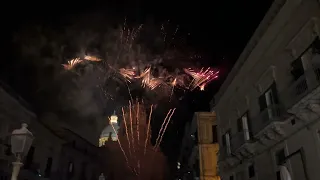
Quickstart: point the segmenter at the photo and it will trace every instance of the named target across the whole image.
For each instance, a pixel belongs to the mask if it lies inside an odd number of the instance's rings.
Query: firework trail
[[[163,37],[163,42],[167,41],[166,40],[167,32],[166,34],[165,28],[163,23],[161,26],[161,33]]]
[[[131,155],[131,145],[129,137],[127,123],[126,122],[125,115],[123,107],[122,107],[123,121],[124,121],[126,136],[128,141],[129,151],[130,157]]]
[[[120,139],[119,139],[116,131],[113,125],[111,124],[113,123],[110,123],[113,129],[115,134],[116,134],[118,143],[121,150],[125,158],[127,164],[130,169],[128,158],[121,144]],[[109,121],[111,121],[110,117],[109,116]]]
[[[138,136],[140,136],[139,127],[139,103],[137,100],[137,110],[136,114],[137,126],[137,144],[139,148],[139,141],[140,137]]]
[[[147,130],[145,143],[144,148],[144,156],[146,153],[146,148],[149,137],[150,126],[152,113],[153,109],[153,105],[151,105],[151,109],[149,114],[148,125]]]
[[[138,160],[138,165],[139,173],[140,175],[140,160]]]
[[[171,84],[172,86],[171,93],[169,98],[169,102],[171,102],[172,94],[173,96],[174,89],[177,83],[177,78],[175,78]]]
[[[166,124],[163,130],[162,134],[158,143],[159,144],[155,146],[155,150],[158,149],[159,145],[160,146],[163,136],[165,133],[168,125],[170,121],[172,116],[174,113],[176,109],[177,108],[174,108],[169,118],[168,119]]]
[[[134,141],[133,128],[132,113],[132,105],[130,100],[129,103],[129,114],[131,129],[131,133],[132,141],[133,153],[135,153],[135,145]]]
[[[172,110],[173,109],[170,109],[165,118],[158,133],[157,140],[156,138],[156,143],[154,149],[155,151],[155,147],[156,147],[158,143],[162,132],[165,124],[169,115]]]
[[[125,83],[131,100],[132,102],[133,100],[132,96],[131,91],[126,81]]]

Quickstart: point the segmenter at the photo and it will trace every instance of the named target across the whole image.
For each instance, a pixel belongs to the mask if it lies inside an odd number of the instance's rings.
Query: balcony
[[[247,142],[246,141],[244,135],[244,131],[240,132],[239,132],[235,134],[231,137],[231,151],[234,152],[238,149],[243,145]]]
[[[219,169],[222,169],[220,170],[234,166],[237,162],[238,164],[239,159],[237,158],[229,152],[228,151],[226,146],[224,146],[219,148],[219,154],[218,163]]]
[[[282,105],[273,105],[271,106],[270,106],[258,114],[259,115],[255,117],[252,122],[252,128],[253,136],[256,138],[265,132],[272,129],[277,131],[280,129],[278,128],[273,128],[273,126],[272,125],[286,121],[289,117],[288,113],[286,113],[286,112]],[[276,132],[280,134],[282,133],[280,132]]]
[[[303,75],[289,86],[289,87],[280,93],[281,101],[283,102],[284,106],[290,113],[294,114],[304,120],[308,120],[313,119],[317,117],[320,111],[319,105],[320,95],[320,87],[319,89],[320,81],[320,69],[319,67],[313,68],[305,71],[304,75]],[[305,110],[309,111],[309,117],[301,117],[301,110]],[[310,117],[313,111],[314,117]]]
[[[244,158],[242,157],[247,157],[252,155],[254,152],[254,150],[250,135],[249,136],[248,130],[240,132],[239,132],[233,135],[231,139],[231,149],[232,153],[240,159]]]
[[[304,75],[303,75],[289,86],[288,88],[281,93],[282,101],[284,102],[285,108],[290,108],[296,104],[296,103],[302,99],[320,85],[320,80],[319,82],[320,76],[320,71],[319,67],[314,69],[310,69],[305,71]]]
[[[229,156],[232,155],[227,152],[227,147],[225,146],[221,147],[219,149],[219,159],[218,157],[219,161],[223,161],[224,160]]]

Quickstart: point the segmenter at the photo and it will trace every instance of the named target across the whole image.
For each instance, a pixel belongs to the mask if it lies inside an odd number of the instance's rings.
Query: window
[[[283,149],[278,150],[275,155],[276,155],[276,161],[277,165],[282,165],[280,164],[284,163],[286,157],[285,152],[286,151],[282,148]]]
[[[222,138],[222,146],[226,146],[226,137],[224,133],[221,138]]]
[[[51,174],[51,170],[52,164],[53,159],[51,157],[47,159],[47,162],[45,172],[45,178],[49,178]]]
[[[276,174],[277,180],[281,180],[281,176],[280,171],[277,171]]]
[[[230,142],[231,138],[230,135],[230,130],[225,134],[225,138],[227,149],[227,154],[230,155],[231,153],[231,140]]]
[[[293,77],[294,81],[298,80],[304,73],[304,70],[301,57],[297,58],[299,59],[294,60],[291,64],[291,74]]]
[[[241,118],[242,127],[244,132],[244,138],[246,141],[250,140],[250,130],[248,116],[248,112],[246,112]]]
[[[240,117],[237,121],[237,124],[238,132],[242,132],[243,131],[242,120]]]
[[[248,168],[249,179],[250,178],[251,178],[255,176],[255,170],[254,165],[250,165]]]
[[[218,142],[217,137],[217,125],[213,125],[212,128],[212,143],[217,143]]]
[[[238,133],[239,132],[244,132],[244,139],[247,140],[245,141],[250,140],[251,133],[250,130],[250,122],[248,118],[248,112],[246,112],[242,117],[237,120]]]
[[[278,103],[278,97],[276,83],[273,83],[266,92],[259,97],[260,112],[261,112],[267,109],[268,111],[266,112],[268,112],[264,118],[263,116],[263,120],[268,120],[273,118],[276,116],[276,112],[275,105],[279,104]]]

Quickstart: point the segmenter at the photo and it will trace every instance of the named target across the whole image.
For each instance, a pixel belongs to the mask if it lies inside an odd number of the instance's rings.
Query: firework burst
[[[199,90],[204,90],[205,86],[212,81],[218,78],[219,72],[218,70],[213,70],[210,68],[203,69],[205,68],[201,68],[200,72],[199,70],[198,72],[190,68],[185,68],[184,71],[193,78],[189,86],[190,89],[193,90],[198,87],[201,89]]]
[[[74,59],[73,59],[67,62],[67,64],[62,64],[62,66],[63,66],[65,70],[69,70],[73,69],[76,65],[80,64],[83,60],[80,60],[80,58],[76,58]]]

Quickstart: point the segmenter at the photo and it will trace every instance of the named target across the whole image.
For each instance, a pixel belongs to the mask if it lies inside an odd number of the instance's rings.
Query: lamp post
[[[12,132],[11,139],[11,148],[12,152],[15,156],[16,157],[16,161],[12,163],[13,165],[13,170],[11,180],[17,180],[18,175],[21,167],[23,165],[22,161],[23,157],[27,154],[32,144],[34,138],[31,132],[27,129],[28,125],[25,123],[23,123],[20,129],[17,129]]]
[[[103,173],[101,173],[99,177],[99,180],[105,180],[105,177]]]

